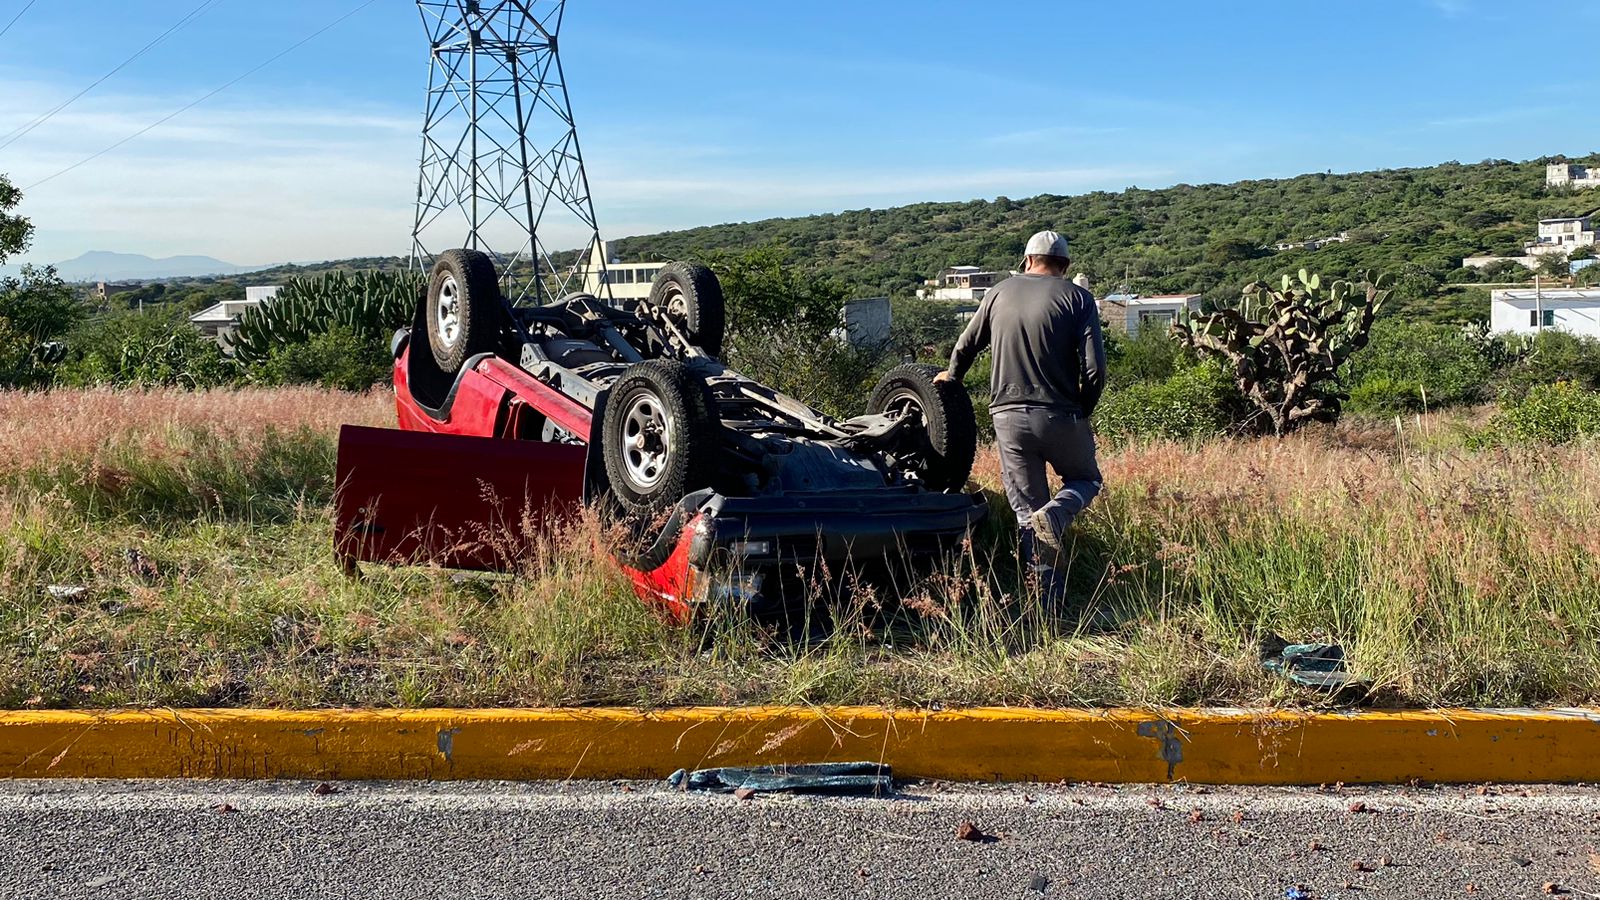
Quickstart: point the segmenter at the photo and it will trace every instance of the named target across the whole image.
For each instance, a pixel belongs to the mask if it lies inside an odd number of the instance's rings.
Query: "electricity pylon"
[[[431,65],[413,238],[413,266],[427,267],[433,254],[459,246],[495,254],[505,280],[504,293],[515,302],[545,303],[573,289],[581,267],[598,254],[599,233],[557,45],[566,0],[417,0],[431,47]],[[546,240],[560,241],[558,246],[583,247],[576,258],[552,255]]]

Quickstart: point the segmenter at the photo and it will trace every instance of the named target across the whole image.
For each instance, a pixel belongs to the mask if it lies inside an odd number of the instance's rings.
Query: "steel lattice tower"
[[[576,272],[598,248],[599,234],[558,49],[558,38],[566,0],[417,0],[431,46],[431,66],[413,239],[413,266],[426,266],[433,253],[460,246],[495,253],[512,301],[547,302],[571,289]],[[544,233],[573,247],[587,245],[578,259],[558,267],[540,234]]]

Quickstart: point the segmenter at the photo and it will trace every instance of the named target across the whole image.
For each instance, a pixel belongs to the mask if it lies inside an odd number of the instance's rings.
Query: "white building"
[[[1161,295],[1145,297],[1135,294],[1111,294],[1099,301],[1101,315],[1111,328],[1126,332],[1131,337],[1137,337],[1141,327],[1149,325],[1162,329],[1169,328],[1182,311],[1199,312],[1202,295]]]
[[[638,262],[630,263],[609,257],[608,243],[598,241],[585,270],[582,291],[604,299],[621,300],[648,300],[655,277],[668,264],[663,262],[642,263]],[[609,285],[609,295],[606,289]]]
[[[1559,253],[1569,254],[1580,246],[1596,246],[1596,233],[1592,225],[1591,213],[1583,216],[1540,220],[1537,239],[1525,245],[1525,252],[1536,255],[1543,255]]]
[[[1485,255],[1463,258],[1462,265],[1465,268],[1485,269],[1501,262],[1510,262],[1515,263],[1531,271],[1537,271],[1541,259],[1535,256],[1524,256],[1512,257]]]
[[[1304,249],[1310,251],[1315,251],[1326,245],[1346,243],[1349,241],[1349,234],[1345,230],[1334,235],[1302,241],[1294,241],[1280,242],[1274,245],[1274,250],[1281,252],[1298,249]]]
[[[1528,289],[1496,290],[1491,293],[1491,332],[1498,333],[1535,334],[1545,329],[1559,329],[1579,335],[1600,337],[1600,288],[1584,289]]]
[[[918,289],[917,298],[951,302],[980,302],[990,289],[1013,273],[988,271],[976,266],[951,266],[942,271],[937,278],[926,282],[931,289]]]
[[[1576,189],[1600,187],[1600,171],[1579,165],[1562,163],[1547,165],[1546,186],[1557,187],[1570,187]]]
[[[191,316],[189,321],[205,335],[214,339],[226,346],[236,331],[243,313],[274,298],[281,291],[281,286],[247,286],[245,300],[224,301]]]

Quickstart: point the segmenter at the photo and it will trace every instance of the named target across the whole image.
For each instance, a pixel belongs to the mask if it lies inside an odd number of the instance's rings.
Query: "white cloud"
[[[414,122],[382,110],[310,110],[230,104],[196,108],[120,148],[57,177],[60,172],[181,107],[190,97],[99,96],[86,99],[61,112],[4,149],[0,166],[26,194],[20,211],[32,219],[38,232],[28,260],[48,263],[95,248],[163,255],[198,252],[241,264],[403,251],[408,242],[417,142]],[[61,94],[44,84],[0,83],[0,138],[60,102]]]

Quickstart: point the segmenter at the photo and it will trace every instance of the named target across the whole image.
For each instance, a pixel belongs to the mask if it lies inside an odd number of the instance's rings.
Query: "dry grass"
[[[1125,446],[1103,454],[1108,491],[1074,533],[1071,608],[1049,617],[1013,583],[1003,506],[967,556],[909,591],[898,610],[863,592],[836,606],[832,641],[788,643],[737,615],[716,614],[698,628],[671,627],[647,613],[597,546],[605,543],[591,521],[542,542],[517,578],[461,578],[437,569],[373,570],[359,583],[344,579],[332,561],[327,511],[336,425],[392,422],[391,399],[296,391],[196,393],[64,392],[0,396],[0,689],[0,705],[512,705],[790,702],[1096,704],[1319,703],[1327,700],[1263,675],[1255,646],[1265,635],[1342,641],[1373,686],[1369,701],[1404,704],[1568,704],[1600,701],[1600,449],[1586,447],[1465,452],[1449,416],[1341,426],[1289,439]],[[993,453],[979,460],[979,482],[998,482]],[[50,585],[86,587],[80,596],[52,596]]]
[[[271,428],[287,434],[305,429],[332,435],[341,423],[386,426],[394,424],[394,396],[382,390],[360,395],[335,393],[313,388],[285,388],[269,390],[145,391],[102,388],[37,392],[0,391],[0,472],[31,468],[63,459],[88,459],[110,447],[127,446],[150,454],[170,451],[177,435],[200,431],[248,451],[253,440]]]

